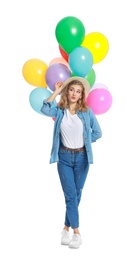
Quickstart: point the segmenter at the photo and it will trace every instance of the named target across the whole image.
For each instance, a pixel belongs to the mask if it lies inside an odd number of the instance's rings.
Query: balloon
[[[110,108],[112,104],[112,97],[110,92],[106,89],[99,88],[97,89],[93,89],[89,94],[86,101],[87,101],[88,106],[91,107],[91,108],[96,115],[102,114],[108,111]]]
[[[91,69],[93,65],[93,58],[91,53],[87,48],[80,46],[76,48],[69,54],[68,64],[69,63],[71,69],[75,75],[79,76],[84,77],[88,74]]]
[[[49,97],[52,93],[46,88],[35,88],[35,89],[31,91],[29,98],[29,101],[32,108],[37,112],[43,115],[45,115],[41,112],[41,108],[43,104],[43,101]],[[55,100],[54,103],[55,104],[56,104]]]
[[[67,61],[62,57],[57,57],[55,58],[50,61],[49,66],[56,63],[60,63],[66,65],[68,68],[69,66],[69,65]]]
[[[96,75],[94,69],[93,71],[93,67],[87,75],[86,75],[85,79],[89,82],[90,86],[90,91],[93,87],[93,85],[96,79]],[[71,77],[76,76],[72,70],[71,75]]]
[[[94,70],[92,69],[94,68],[92,68],[85,78],[89,83],[90,85],[90,87],[92,87],[96,79],[96,75]]]
[[[68,58],[69,56],[59,45],[59,50],[63,58],[68,62]]]
[[[100,89],[98,88],[103,89],[109,90],[108,87],[103,84],[99,83],[95,83],[90,90],[91,91],[95,89]]]
[[[47,86],[45,79],[45,75],[48,68],[48,65],[47,67],[46,63],[39,59],[29,59],[24,65],[22,69],[22,73],[25,80],[30,84],[37,87],[42,87],[46,88]]]
[[[45,76],[47,84],[52,91],[54,91],[56,81],[57,82],[63,82],[71,76],[71,72],[69,68],[66,65],[58,63],[54,63],[56,64],[53,64],[49,66]]]
[[[69,54],[69,53],[83,42],[85,35],[85,28],[82,22],[77,18],[72,16],[67,16],[69,17],[65,17],[59,21],[55,29],[55,35],[58,42],[60,46],[65,52]]]
[[[96,32],[92,32],[85,36],[85,37],[81,45],[87,48],[91,51],[92,55],[93,55],[94,63],[95,64],[99,62],[104,59],[108,52],[109,48],[109,43],[107,39],[102,33]]]

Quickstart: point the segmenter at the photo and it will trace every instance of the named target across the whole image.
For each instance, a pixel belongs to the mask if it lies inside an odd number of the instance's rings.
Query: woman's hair
[[[62,109],[67,108],[69,107],[68,96],[68,91],[71,85],[80,85],[82,88],[82,95],[80,99],[78,101],[76,107],[77,110],[82,111],[82,112],[87,111],[88,107],[86,103],[85,90],[83,85],[80,81],[76,80],[71,81],[63,90],[62,89],[60,100],[58,106]]]

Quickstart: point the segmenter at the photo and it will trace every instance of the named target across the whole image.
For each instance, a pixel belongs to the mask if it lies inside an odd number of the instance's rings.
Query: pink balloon
[[[87,102],[88,106],[92,109],[95,115],[103,114],[104,113],[108,111],[112,105],[112,96],[108,89],[102,88],[96,88],[98,89],[93,89],[89,94],[87,98]]]
[[[49,66],[56,63],[60,63],[66,65],[69,69],[69,63],[62,57],[57,57],[53,59],[52,59],[49,64]]]

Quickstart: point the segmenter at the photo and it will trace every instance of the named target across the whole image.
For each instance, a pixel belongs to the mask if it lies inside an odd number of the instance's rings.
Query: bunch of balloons
[[[94,70],[93,65],[103,60],[106,56],[108,52],[109,48],[109,43],[106,37],[102,33],[98,32],[92,32],[86,35],[85,30],[84,24],[77,18],[72,16],[67,16],[60,20],[56,26],[55,31],[55,35],[58,45],[58,47],[61,57],[55,57],[48,65],[43,61],[39,59],[30,59],[23,65],[22,72],[24,79],[31,85],[35,87],[31,92],[29,97],[29,101],[32,108],[38,113],[43,114],[40,110],[43,104],[43,100],[49,97],[52,93],[54,91],[55,83],[60,81],[64,81],[73,76],[79,76],[87,79],[90,85],[91,89],[86,101],[96,115],[102,114],[108,111],[112,104],[112,97],[110,92],[108,88],[103,84],[95,83],[96,75]]]

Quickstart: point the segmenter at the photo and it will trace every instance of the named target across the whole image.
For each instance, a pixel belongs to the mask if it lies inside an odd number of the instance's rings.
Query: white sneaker
[[[69,245],[70,239],[69,231],[68,231],[64,229],[61,234],[62,234],[61,240],[61,244],[64,245]]]
[[[72,239],[71,239],[69,244],[69,248],[79,248],[79,247],[82,243],[81,235],[79,234],[73,234]]]

